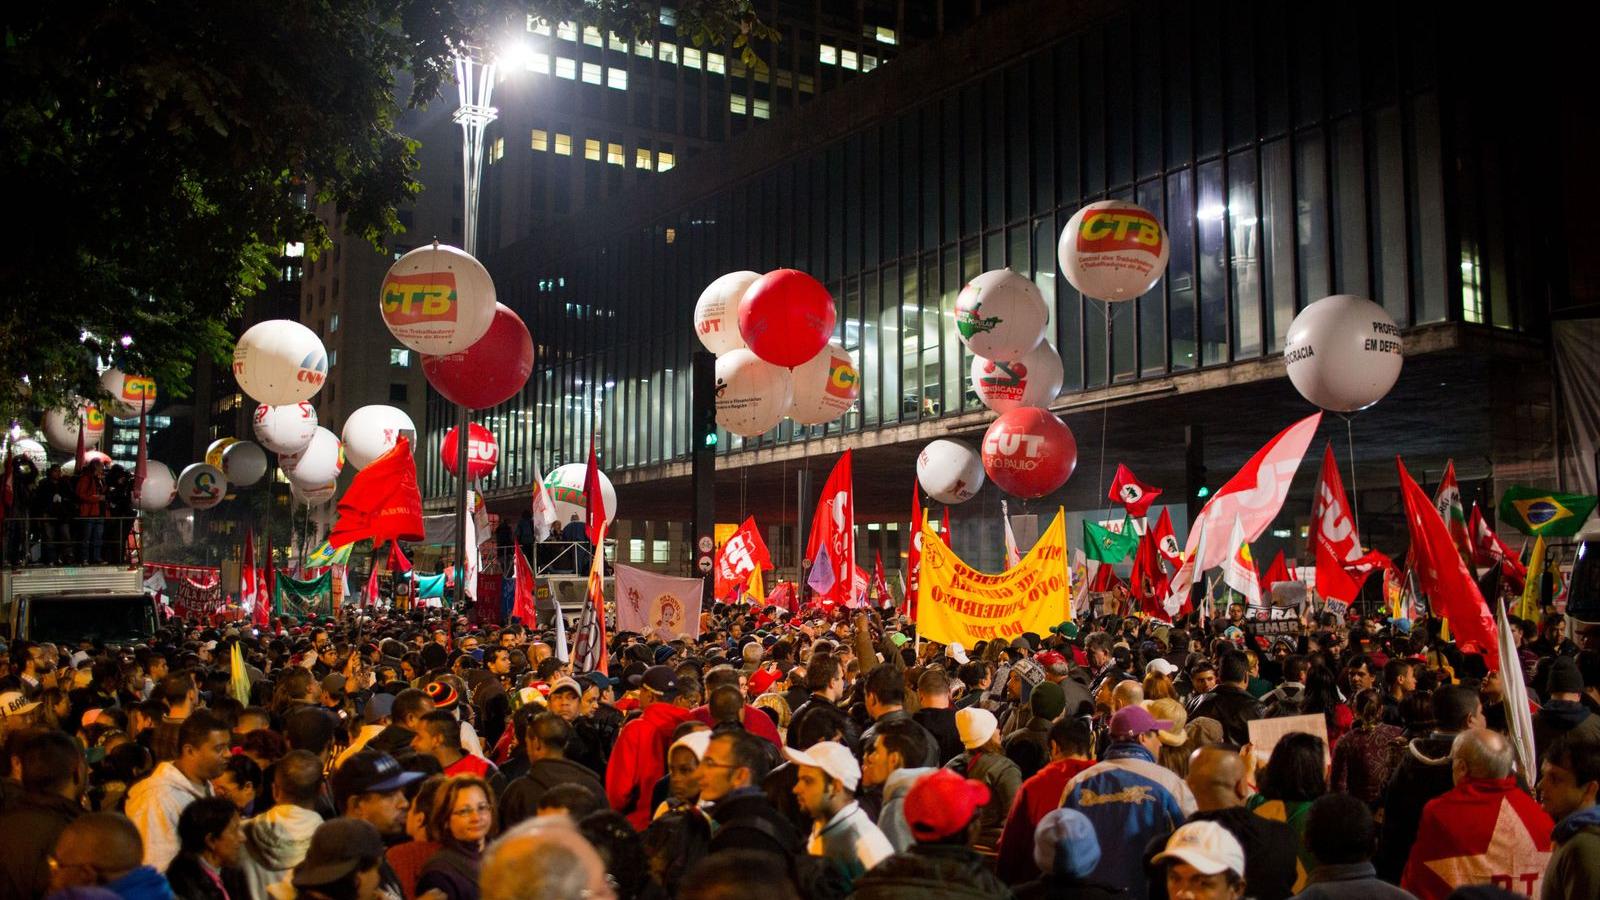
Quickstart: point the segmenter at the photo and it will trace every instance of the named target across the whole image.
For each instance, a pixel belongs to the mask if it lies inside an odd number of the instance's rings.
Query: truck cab
[[[0,575],[7,622],[12,640],[23,639],[72,647],[85,640],[124,645],[142,642],[153,636],[160,622],[154,598],[143,590],[142,570],[113,567],[52,567],[21,570]]]

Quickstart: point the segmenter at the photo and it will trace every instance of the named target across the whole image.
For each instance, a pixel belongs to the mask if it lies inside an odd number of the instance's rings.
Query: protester
[[[127,818],[115,813],[86,813],[76,819],[61,832],[49,857],[51,861],[51,890],[56,893],[77,890],[90,897],[108,897],[126,900],[170,900],[172,892],[164,876],[152,866],[140,864],[146,854],[139,832]],[[81,891],[87,888],[102,888],[102,892]]]
[[[1066,786],[1073,777],[1093,765],[1091,757],[1092,734],[1087,724],[1073,719],[1063,719],[1052,724],[1049,735],[1051,748],[1049,761],[1041,770],[1021,784],[1008,813],[997,852],[997,873],[1009,883],[1016,884],[1039,875],[1034,853],[1038,825],[1050,811],[1058,807]],[[1098,863],[1099,851],[1097,845],[1094,858]]]
[[[1305,834],[1307,849],[1316,862],[1307,879],[1306,888],[1295,897],[1308,900],[1415,900],[1410,893],[1378,879],[1371,857],[1376,845],[1377,829],[1365,800],[1343,793],[1323,795],[1313,803],[1307,816]],[[1247,848],[1246,857],[1248,868],[1249,852]]]
[[[655,784],[665,772],[667,750],[673,729],[692,715],[690,710],[672,704],[678,688],[677,674],[667,666],[653,666],[642,673],[639,689],[638,707],[642,714],[621,728],[607,764],[605,784],[607,797],[612,808],[624,813],[636,829],[642,830],[648,825],[653,808],[650,801]]]
[[[1433,693],[1431,703],[1434,728],[1425,735],[1410,741],[1386,788],[1383,803],[1385,814],[1378,852],[1374,861],[1380,876],[1389,883],[1398,883],[1416,839],[1425,804],[1454,787],[1452,752],[1454,741],[1461,732],[1485,726],[1481,699],[1472,689],[1463,686],[1447,685]]]
[[[1011,898],[1011,890],[990,871],[981,856],[971,849],[980,809],[990,800],[988,787],[963,777],[948,769],[939,769],[917,781],[905,797],[905,814],[916,843],[909,849],[890,856],[858,879],[852,896],[857,900],[898,900],[910,896],[934,898]]]
[[[264,896],[272,886],[288,881],[292,871],[304,858],[313,835],[324,819],[315,809],[322,785],[322,761],[308,750],[294,750],[285,755],[275,767],[273,790],[275,805],[243,824],[244,848],[240,856],[240,867],[251,896]]]
[[[1168,896],[1188,900],[1214,900],[1243,898],[1247,886],[1244,877],[1244,853],[1238,842],[1228,830],[1213,822],[1200,821],[1184,825],[1173,832],[1163,851],[1154,858],[1154,862],[1163,866]]]
[[[502,826],[507,828],[533,815],[543,794],[557,785],[575,784],[589,791],[601,805],[607,802],[606,791],[598,775],[587,768],[566,758],[566,749],[573,739],[574,729],[567,721],[552,713],[537,713],[528,719],[521,740],[521,746],[529,762],[528,772],[507,784],[500,799]]]
[[[211,781],[221,775],[227,765],[230,736],[228,726],[222,720],[202,711],[192,715],[183,722],[178,735],[179,752],[175,761],[159,763],[151,776],[133,785],[128,792],[127,815],[136,826],[141,837],[144,863],[160,871],[165,869],[179,849],[177,823],[183,809],[192,801],[212,795]]]
[[[181,850],[168,867],[166,876],[174,894],[184,900],[223,900],[227,898],[248,896],[248,890],[238,866],[243,843],[240,814],[230,801],[216,797],[197,800],[186,806],[177,824]]]
[[[447,778],[438,790],[430,816],[431,832],[439,836],[441,847],[423,866],[416,884],[417,895],[423,895],[432,890],[440,891],[447,900],[476,900],[480,895],[478,876],[480,858],[495,827],[495,809],[493,795],[486,780],[472,775],[460,775]]]
[[[992,712],[979,708],[967,708],[956,713],[956,722],[964,752],[946,764],[947,768],[983,784],[989,789],[990,799],[981,812],[975,834],[975,846],[990,852],[996,851],[1013,800],[1021,785],[1022,777],[1017,765],[1002,754],[997,721]]]
[[[384,859],[384,843],[377,830],[371,823],[352,818],[338,818],[322,824],[315,831],[303,859],[295,868],[290,881],[296,898],[307,900],[365,900],[382,896],[379,892],[383,888],[380,868]]]
[[[799,767],[794,793],[801,807],[814,820],[807,853],[827,860],[850,884],[895,851],[855,798],[861,772],[856,760],[847,747],[832,741],[818,743],[803,751],[785,748],[785,756]]]
[[[83,813],[82,798],[87,786],[88,772],[84,759],[76,743],[65,732],[39,729],[22,732],[18,738],[14,758],[20,769],[22,794],[9,799],[0,815],[0,835],[5,835],[5,849],[0,854],[0,897],[24,897],[41,896],[48,890],[50,879],[49,854],[61,833]]]
[[[1542,765],[1538,788],[1541,807],[1556,823],[1552,836],[1554,850],[1544,874],[1542,897],[1548,900],[1571,900],[1600,896],[1600,806],[1596,803],[1600,789],[1600,739],[1570,733],[1555,741],[1547,750]]]
[[[1297,890],[1304,885],[1306,875],[1316,864],[1305,845],[1304,834],[1307,814],[1315,800],[1327,792],[1327,747],[1320,737],[1302,732],[1294,732],[1283,736],[1272,750],[1269,760],[1259,776],[1259,791],[1247,801],[1247,807],[1261,817],[1289,825],[1299,839],[1298,855],[1300,864],[1295,884]]]

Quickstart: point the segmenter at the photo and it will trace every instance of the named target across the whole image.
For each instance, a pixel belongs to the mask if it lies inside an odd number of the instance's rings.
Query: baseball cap
[[[825,741],[814,745],[804,751],[798,751],[790,747],[784,748],[785,756],[795,764],[818,768],[844,785],[847,790],[854,791],[858,785],[861,775],[860,767],[852,752],[842,744],[831,741]]]
[[[102,708],[93,708],[84,712],[81,718],[81,727],[86,729],[96,723],[103,710]]]
[[[1063,807],[1049,811],[1040,821],[1036,828],[1034,838],[1034,861],[1041,871],[1080,880],[1087,878],[1099,863],[1101,852],[1098,837],[1091,822],[1084,814],[1075,809]]]
[[[920,842],[938,841],[960,833],[968,826],[977,810],[988,802],[991,796],[989,788],[982,783],[965,778],[948,769],[938,769],[918,779],[906,794],[902,809],[914,837]]]
[[[672,699],[675,695],[677,687],[677,679],[675,671],[671,667],[657,665],[648,667],[644,672],[640,682],[641,686],[646,688],[666,699]]]
[[[392,755],[377,750],[363,749],[347,758],[335,771],[329,780],[329,785],[336,803],[341,810],[348,798],[366,793],[385,793],[399,789],[424,777],[421,773],[403,770]]]
[[[294,870],[290,883],[297,888],[326,885],[339,880],[356,870],[364,859],[373,858],[382,859],[385,853],[385,846],[379,833],[373,825],[363,820],[348,818],[336,818],[317,826],[303,860]]]
[[[367,724],[375,724],[381,719],[391,715],[394,701],[394,694],[376,693],[369,697],[363,709],[363,721]]]
[[[703,759],[705,753],[713,736],[712,730],[704,729],[684,735],[673,742],[669,749],[669,756],[671,750],[679,747],[683,747],[690,750],[697,760]]]
[[[1173,723],[1169,720],[1156,720],[1149,711],[1138,705],[1132,705],[1119,710],[1112,716],[1109,729],[1112,737],[1116,739],[1124,739],[1155,731],[1167,731],[1173,729]]]
[[[550,687],[550,694],[565,689],[570,690],[581,697],[583,689],[575,679],[570,677],[563,677],[556,680]]]
[[[895,647],[903,647],[910,640],[908,636],[901,632],[891,632],[888,638]]]
[[[347,685],[347,679],[342,673],[330,673],[322,679],[321,686],[323,692],[328,694],[343,695]]]
[[[766,693],[783,675],[777,668],[769,670],[758,670],[751,675],[748,682],[750,693],[756,696]]]
[[[1163,657],[1157,657],[1148,663],[1145,670],[1147,675],[1154,673],[1169,677],[1180,670],[1175,664]]]
[[[965,664],[969,662],[964,646],[958,642],[952,642],[947,645],[946,651],[946,655],[955,660],[961,664]]]
[[[957,730],[963,745],[968,750],[977,749],[987,743],[997,730],[997,720],[993,713],[980,707],[968,707],[957,712],[955,717]]]
[[[1048,670],[1051,667],[1057,665],[1065,665],[1067,661],[1066,657],[1060,652],[1053,650],[1047,650],[1037,654],[1033,659],[1038,665]]]
[[[1226,828],[1212,821],[1198,821],[1186,824],[1176,830],[1168,840],[1165,850],[1151,859],[1155,864],[1174,859],[1187,863],[1205,876],[1230,871],[1242,877],[1244,873],[1244,852],[1239,842]]]

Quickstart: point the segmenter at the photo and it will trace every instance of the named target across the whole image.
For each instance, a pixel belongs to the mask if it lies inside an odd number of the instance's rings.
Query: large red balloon
[[[487,477],[496,467],[498,460],[498,444],[493,434],[486,428],[475,423],[469,423],[468,436],[468,480],[477,480]],[[453,426],[446,434],[440,450],[442,463],[451,476],[457,475],[458,430]]]
[[[989,427],[982,444],[982,463],[989,478],[1007,493],[1022,498],[1037,498],[1055,491],[1071,476],[1077,461],[1077,446],[1072,432],[1058,417],[1044,409],[1022,406],[1003,414]]]
[[[438,356],[422,355],[422,365],[427,379],[446,399],[471,409],[482,409],[495,406],[515,396],[523,387],[532,370],[534,351],[530,333],[520,317],[503,304],[497,303],[494,319],[487,333],[464,351]]]
[[[746,290],[738,305],[738,328],[748,347],[760,358],[772,364],[792,368],[809,361],[819,353],[832,335],[836,320],[836,311],[833,299],[824,286],[806,273],[791,269],[778,269],[763,275]]]

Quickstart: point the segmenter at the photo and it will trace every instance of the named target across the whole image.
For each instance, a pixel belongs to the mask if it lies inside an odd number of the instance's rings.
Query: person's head
[[[405,833],[414,841],[438,840],[439,836],[432,831],[431,819],[433,804],[440,788],[447,779],[442,775],[430,775],[419,783],[410,803],[405,820]]]
[[[574,734],[572,726],[567,720],[553,713],[545,712],[534,715],[529,721],[522,735],[527,756],[531,760],[555,758],[563,758]]]
[[[739,725],[742,721],[744,706],[744,698],[738,688],[730,685],[724,685],[711,691],[708,710],[714,723]]]
[[[405,787],[423,778],[420,773],[404,771],[393,757],[381,751],[368,749],[353,754],[331,775],[330,784],[335,805],[342,815],[369,822],[383,835],[401,835],[404,831],[409,803],[405,794]]]
[[[751,872],[761,872],[760,895],[767,900],[799,900],[800,894],[786,873],[789,867],[787,861],[773,853],[754,849],[723,850],[704,856],[687,869],[680,882],[676,896],[681,900],[740,900],[751,895]]]
[[[1215,665],[1209,661],[1203,659],[1190,664],[1189,673],[1192,693],[1197,695],[1209,692],[1218,685],[1218,675]]]
[[[184,807],[177,824],[177,834],[182,852],[205,858],[215,867],[236,866],[243,843],[240,813],[231,801],[217,797],[196,799]]]
[[[1152,862],[1164,867],[1168,896],[1174,900],[1236,900],[1244,896],[1244,852],[1238,840],[1223,825],[1210,821],[1198,821],[1185,824],[1172,833],[1164,850],[1153,858]]]
[[[917,689],[920,708],[948,708],[951,703],[949,678],[942,668],[931,666],[920,675],[917,682]]]
[[[1322,738],[1302,732],[1293,732],[1282,737],[1273,748],[1267,765],[1261,777],[1260,791],[1267,799],[1291,802],[1311,802],[1326,792],[1327,749]]]
[[[497,676],[509,675],[511,671],[511,652],[508,647],[490,647],[484,654],[484,666],[488,671]]]
[[[392,724],[411,730],[416,731],[421,718],[434,710],[433,702],[426,692],[420,689],[408,688],[395,695],[390,715]]]
[[[1248,685],[1250,677],[1250,659],[1245,653],[1235,650],[1231,650],[1222,654],[1218,669],[1218,677],[1221,682],[1230,686],[1242,689]]]
[[[63,731],[52,729],[41,729],[21,736],[16,755],[20,765],[22,786],[27,792],[52,795],[75,801],[80,798],[87,784],[88,774],[83,755],[74,739]]]
[[[1483,727],[1473,727],[1456,735],[1451,748],[1452,774],[1456,784],[1468,779],[1504,779],[1510,775],[1513,761],[1513,747],[1503,735]]]
[[[1111,717],[1109,728],[1111,740],[1116,742],[1137,743],[1153,756],[1159,754],[1162,745],[1159,732],[1173,729],[1173,723],[1168,720],[1157,720],[1143,706],[1133,705],[1117,710]]]
[[[1090,756],[1093,741],[1092,730],[1086,722],[1076,718],[1063,718],[1052,723],[1048,736],[1052,760],[1075,758],[1086,759]]]
[[[1459,685],[1444,685],[1433,693],[1433,710],[1436,727],[1446,733],[1456,733],[1476,728],[1483,728],[1486,724],[1481,700],[1477,692],[1471,688]]]
[[[845,685],[843,668],[837,657],[830,654],[813,657],[806,673],[806,686],[811,692],[826,697],[830,700],[836,701],[843,696]]]
[[[381,880],[381,866],[385,853],[385,845],[378,831],[371,823],[357,819],[338,818],[323,823],[316,828],[303,859],[295,868],[290,880],[298,895],[339,900],[365,900],[376,897]]]
[[[190,711],[197,697],[197,689],[193,678],[188,672],[176,672],[167,675],[159,683],[156,694],[166,705],[171,714],[182,715]]]
[[[955,717],[958,734],[963,747],[970,753],[983,751],[994,752],[1000,750],[1000,737],[997,719],[993,713],[980,707],[973,706],[958,711]]]
[[[692,801],[698,799],[699,793],[698,768],[712,737],[710,730],[701,726],[678,737],[669,747],[667,773],[669,780],[669,794],[681,801]]]
[[[953,770],[941,768],[918,779],[905,796],[902,808],[914,839],[920,844],[948,844],[965,845],[975,826],[977,812],[990,801],[990,789],[984,783],[962,777]]]
[[[1595,806],[1600,788],[1600,739],[1570,732],[1555,740],[1542,762],[1537,794],[1541,805],[1552,818],[1558,822],[1576,812]]]
[[[1139,681],[1131,680],[1124,680],[1117,683],[1111,693],[1111,707],[1113,711],[1141,703],[1144,699],[1143,686]]]
[[[1332,793],[1318,798],[1311,806],[1306,820],[1304,840],[1307,848],[1321,865],[1339,865],[1361,863],[1370,859],[1376,847],[1377,829],[1367,804],[1348,794]]]
[[[179,728],[179,755],[174,765],[193,782],[208,782],[218,777],[226,767],[231,751],[231,732],[226,723],[205,711],[199,711],[188,717]]]
[[[215,795],[229,801],[241,813],[250,809],[263,784],[263,773],[261,768],[253,759],[241,753],[229,757],[222,772],[211,783]]]
[[[1191,755],[1185,781],[1195,798],[1199,810],[1206,812],[1243,806],[1251,791],[1244,762],[1237,747],[1224,745],[1197,748]]]
[[[317,755],[305,750],[292,750],[277,762],[274,772],[273,787],[274,799],[278,804],[299,806],[306,809],[314,808],[322,783],[323,762]]]
[[[434,799],[431,820],[432,831],[441,837],[469,846],[475,846],[486,839],[493,830],[495,821],[494,798],[486,782],[477,776],[459,775],[446,779]]]
[[[769,772],[766,754],[759,742],[763,739],[742,731],[727,731],[713,737],[699,762],[696,775],[701,800],[714,802],[736,789],[760,784]]]
[[[461,725],[451,713],[438,710],[422,715],[410,746],[419,754],[431,756],[443,762],[453,762],[462,755]]]
[[[872,742],[863,758],[861,782],[863,787],[873,788],[882,786],[893,772],[900,769],[921,766],[929,751],[927,730],[913,720],[901,720],[877,724],[875,728]]]
[[[1404,658],[1396,657],[1388,661],[1384,668],[1384,681],[1386,690],[1393,696],[1404,697],[1417,689],[1416,668],[1415,661]]]
[[[1110,633],[1098,631],[1090,634],[1085,640],[1085,650],[1091,666],[1097,669],[1104,667],[1111,660],[1114,644],[1114,639]]]
[[[96,812],[81,815],[66,826],[59,835],[50,856],[51,889],[57,891],[73,887],[101,886],[117,880],[142,865],[143,842],[137,829],[126,816],[110,812]]]
[[[1299,654],[1292,654],[1285,657],[1283,663],[1283,682],[1288,683],[1296,683],[1304,685],[1308,677],[1310,669],[1310,661],[1307,656]]]
[[[1083,813],[1071,808],[1060,808],[1048,811],[1035,827],[1033,859],[1041,871],[1062,880],[1081,881],[1087,879],[1099,863],[1101,856],[1100,843],[1093,825]]]
[[[602,808],[602,802],[590,788],[574,782],[567,782],[554,785],[543,792],[537,801],[535,807],[535,816],[563,816],[577,821]]]
[[[853,801],[861,776],[860,768],[850,750],[840,743],[827,741],[818,743],[803,751],[786,748],[784,752],[788,759],[797,766],[796,782],[793,792],[800,807],[816,821],[826,823],[840,810]]]
[[[890,712],[903,708],[905,693],[905,683],[901,672],[892,666],[882,665],[869,672],[865,680],[864,702],[869,716],[875,720]]]
[[[495,900],[615,900],[616,894],[601,857],[570,820],[561,817],[532,819],[520,824],[491,844],[482,858],[479,881],[483,897]]]
[[[578,717],[581,707],[583,688],[575,679],[563,678],[554,683],[547,701],[547,708],[549,712],[570,723]]]

